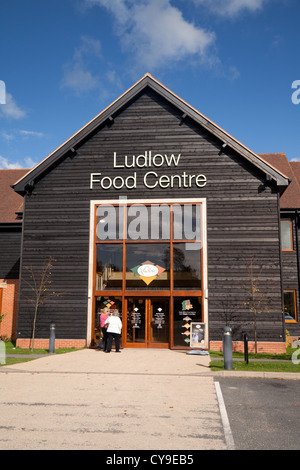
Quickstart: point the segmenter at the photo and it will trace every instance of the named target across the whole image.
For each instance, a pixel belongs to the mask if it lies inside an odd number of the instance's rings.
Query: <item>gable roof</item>
[[[260,154],[261,158],[262,158],[283,173],[286,174],[291,181],[289,185],[280,198],[280,208],[285,209],[300,208],[300,162],[292,162],[288,161],[285,153],[274,153],[270,154]]]
[[[147,87],[151,88],[170,102],[182,112],[182,118],[188,116],[206,129],[221,141],[220,150],[223,143],[233,149],[276,181],[279,186],[287,186],[289,182],[287,177],[268,163],[229,134],[167,88],[149,74],[147,73],[142,78],[88,123],[72,136],[13,185],[15,191],[24,194],[27,184],[32,185],[35,179],[47,170],[63,156],[68,152],[74,151],[79,144],[92,132],[107,121],[113,120],[115,114],[132,99]]]
[[[23,209],[23,198],[12,189],[11,186],[16,180],[23,177],[29,170],[27,169],[1,169],[0,172],[0,224],[20,223],[20,219],[16,213],[22,213]]]

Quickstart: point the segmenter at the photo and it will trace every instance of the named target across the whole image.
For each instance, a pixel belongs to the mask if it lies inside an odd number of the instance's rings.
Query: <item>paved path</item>
[[[201,375],[205,371],[209,372],[209,356],[192,356],[180,351],[141,349],[126,349],[120,354],[113,352],[107,354],[93,350],[84,350],[61,355],[48,356],[26,363],[0,367],[0,449],[83,449],[116,450],[176,450],[227,449],[213,376]]]
[[[226,409],[218,383],[218,377],[233,376],[288,379],[299,380],[300,374],[263,372],[239,372],[233,371],[211,372],[209,366],[210,356],[189,355],[182,351],[147,349],[125,349],[119,354],[112,352],[108,354],[98,351],[87,349],[60,355],[49,355],[29,362],[0,367],[0,450],[7,449],[42,449],[94,449],[110,451],[131,450],[219,450],[234,448],[229,423],[226,419]]]

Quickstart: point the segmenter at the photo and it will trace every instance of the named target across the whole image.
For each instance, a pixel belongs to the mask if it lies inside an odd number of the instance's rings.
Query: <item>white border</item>
[[[124,199],[122,203],[122,196],[118,199],[94,200],[90,200],[90,229],[89,252],[89,265],[88,288],[88,301],[87,324],[87,346],[91,345],[92,334],[93,295],[93,273],[94,239],[95,205],[114,204],[122,205],[135,204],[152,204],[191,203],[201,203],[201,221],[202,235],[203,257],[202,261],[203,273],[203,306],[204,314],[203,319],[206,326],[206,344],[209,345],[208,310],[208,285],[207,262],[207,207],[206,198],[200,198],[150,199]]]

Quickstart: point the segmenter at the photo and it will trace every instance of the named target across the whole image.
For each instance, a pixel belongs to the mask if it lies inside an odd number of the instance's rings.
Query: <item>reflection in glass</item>
[[[285,321],[296,321],[296,315],[295,294],[295,290],[287,291],[288,290],[284,291],[284,307]]]
[[[122,244],[117,243],[113,244],[106,243],[104,244],[97,244],[97,254],[96,277],[96,290],[122,289],[122,279],[123,257],[123,248]]]
[[[132,343],[145,343],[145,331],[146,321],[145,317],[146,313],[146,299],[137,299],[129,298],[127,301],[127,342]]]
[[[129,206],[127,212],[127,240],[136,240],[140,241],[145,240],[166,240],[170,239],[170,206],[166,204],[155,204],[148,206],[141,204],[134,204]]]
[[[186,296],[188,297],[174,298],[174,305],[173,328],[173,343],[175,347],[184,346],[189,348],[190,342],[190,323],[197,321],[201,322],[202,318],[201,297],[190,297]]]
[[[126,289],[170,289],[170,251],[169,244],[157,243],[140,243],[138,244],[127,244],[126,249]]]
[[[160,299],[158,300],[152,299],[148,301],[151,302],[150,309],[150,343],[169,343],[169,299]]]
[[[101,340],[102,334],[100,323],[100,315],[104,308],[108,308],[110,313],[118,313],[122,322],[122,298],[120,297],[96,296],[95,301],[96,301],[95,308],[95,324],[94,335],[93,339],[95,344],[99,344],[100,340]]]
[[[97,208],[97,224],[96,229],[97,241],[106,241],[123,240],[123,220],[124,208],[123,206],[103,205],[99,205]]]
[[[200,240],[201,235],[200,226],[200,210],[201,212],[200,204],[187,204],[183,205],[177,204],[172,205],[173,213],[173,236],[174,240]]]
[[[293,249],[292,240],[292,225],[291,220],[282,220],[280,221],[281,233],[281,249],[284,250],[291,250]]]
[[[194,243],[174,243],[173,248],[173,262],[174,284],[174,289],[201,289],[201,250],[192,250],[188,249],[193,247]]]

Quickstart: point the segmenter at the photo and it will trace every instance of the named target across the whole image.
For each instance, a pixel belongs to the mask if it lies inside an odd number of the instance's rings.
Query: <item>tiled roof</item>
[[[23,208],[23,197],[16,193],[10,186],[23,176],[30,170],[27,169],[1,169],[0,172],[0,223],[13,223],[20,222],[15,212],[22,212]]]
[[[287,158],[285,153],[273,153],[271,154],[259,154],[260,157],[291,179],[291,183],[289,185],[285,190],[282,195],[280,199],[280,207],[284,209],[285,208],[300,208],[300,162],[290,162]]]

